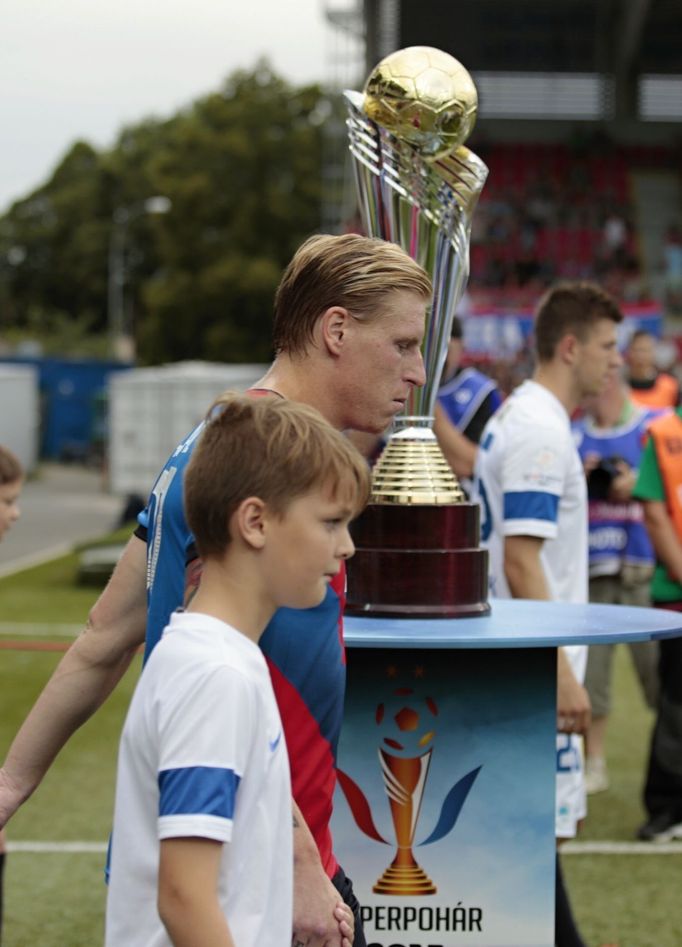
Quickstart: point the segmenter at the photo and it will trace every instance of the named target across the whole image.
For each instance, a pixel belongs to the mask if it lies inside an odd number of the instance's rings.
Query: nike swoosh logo
[[[275,751],[280,742],[282,734],[281,730],[274,740],[269,741],[269,745],[271,752]]]

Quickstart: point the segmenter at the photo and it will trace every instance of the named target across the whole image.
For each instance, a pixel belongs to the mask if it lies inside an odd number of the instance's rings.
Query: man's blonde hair
[[[275,514],[284,514],[292,501],[318,487],[348,499],[350,509],[357,515],[368,501],[370,490],[370,473],[366,462],[345,436],[331,427],[317,411],[308,406],[275,397],[251,397],[227,391],[212,407],[187,469],[184,484],[186,519],[193,533],[200,556],[222,556],[230,541],[229,519],[244,499],[254,496],[263,500]]]
[[[276,353],[302,354],[312,340],[315,323],[325,311],[334,306],[344,307],[358,317],[371,318],[381,313],[389,296],[398,291],[410,291],[428,301],[432,293],[432,282],[425,270],[397,245],[380,239],[351,234],[339,235],[320,235],[309,238],[298,250],[284,272],[275,296],[273,340]]]

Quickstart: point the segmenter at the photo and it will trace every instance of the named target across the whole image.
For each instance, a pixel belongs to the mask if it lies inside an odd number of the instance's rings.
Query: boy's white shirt
[[[176,612],[144,669],[126,719],[120,744],[106,920],[106,947],[165,947],[171,943],[156,910],[160,838],[200,836],[224,842],[218,886],[220,902],[235,941],[241,947],[284,947],[291,944],[293,867],[290,777],[284,737],[267,666],[258,645],[217,618],[191,612]],[[230,802],[229,786],[234,788],[234,806]]]

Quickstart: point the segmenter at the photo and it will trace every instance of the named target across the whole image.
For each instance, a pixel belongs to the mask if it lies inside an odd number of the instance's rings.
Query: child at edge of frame
[[[24,481],[24,472],[21,464],[17,457],[7,448],[0,444],[0,541],[20,516],[20,510],[18,502]],[[6,838],[4,829],[0,829],[0,944],[2,940],[4,873],[6,859]]]
[[[347,526],[366,504],[370,490],[367,464],[347,439],[311,408],[276,397],[251,398],[227,392],[210,410],[184,479],[185,510],[203,566],[201,583],[192,600],[174,614],[144,669],[131,702],[120,742],[106,916],[106,947],[197,947],[290,947],[292,940],[292,801],[287,752],[267,665],[257,642],[277,607],[307,608],[319,605],[342,562],[355,551]],[[352,912],[340,899],[335,914],[344,943],[352,941]]]

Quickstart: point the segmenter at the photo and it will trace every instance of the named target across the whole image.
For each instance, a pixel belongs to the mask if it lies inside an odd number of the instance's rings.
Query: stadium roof
[[[636,118],[682,121],[682,70],[679,63],[682,37],[682,0],[364,0],[368,69],[391,50],[410,45],[433,45],[449,51],[473,72],[482,95],[482,117],[521,114],[510,110],[512,96],[530,102],[530,117]],[[549,77],[554,77],[555,87],[561,87],[558,107],[547,99]],[[516,76],[516,88],[508,83]]]

